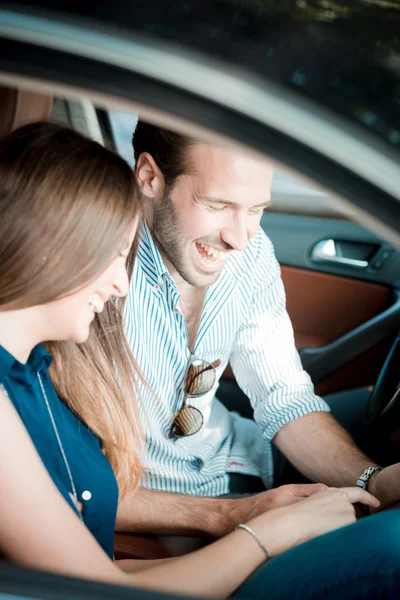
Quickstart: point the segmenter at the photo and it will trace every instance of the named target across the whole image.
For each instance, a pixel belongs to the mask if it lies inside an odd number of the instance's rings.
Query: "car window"
[[[308,185],[283,171],[275,170],[272,186],[272,205],[269,210],[276,212],[323,216],[336,216],[341,215],[333,199],[323,190],[315,186]],[[138,120],[138,114],[119,111],[110,111],[108,114],[114,143],[117,150],[126,161],[133,167],[134,163],[132,144],[132,136]]]
[[[132,145],[132,137],[138,121],[138,115],[131,113],[119,111],[111,111],[108,113],[113,139],[113,141],[118,152],[133,168],[134,164],[134,159]]]

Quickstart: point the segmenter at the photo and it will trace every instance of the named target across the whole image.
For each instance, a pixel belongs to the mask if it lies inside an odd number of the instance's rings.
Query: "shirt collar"
[[[138,250],[137,253],[137,259],[140,263],[147,278],[152,286],[159,285],[163,286],[165,276],[170,278],[168,270],[162,258],[158,248],[151,234],[145,219],[143,219],[141,225]]]
[[[32,351],[26,363],[22,364],[9,353],[4,347],[0,345],[0,381],[3,381],[5,377],[10,376],[13,378],[25,381],[30,378],[35,377],[37,372],[47,371],[51,364],[52,360],[51,356],[41,344],[38,344]]]
[[[230,276],[237,281],[239,281],[243,278],[244,274],[243,270],[240,266],[240,260],[239,253],[234,252],[227,260],[223,270],[223,273]],[[220,280],[217,280],[217,284],[218,282]]]

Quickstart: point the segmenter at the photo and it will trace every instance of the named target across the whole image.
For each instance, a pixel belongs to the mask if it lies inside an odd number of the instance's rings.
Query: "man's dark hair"
[[[187,156],[187,151],[193,140],[185,136],[144,122],[139,120],[132,140],[135,162],[136,164],[139,157],[143,152],[147,152],[152,156],[163,175],[167,189],[171,189],[178,177],[189,170],[189,166]]]

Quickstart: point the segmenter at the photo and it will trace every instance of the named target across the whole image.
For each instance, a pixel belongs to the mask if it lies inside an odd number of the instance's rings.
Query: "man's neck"
[[[207,288],[201,288],[190,286],[186,291],[186,295],[180,291],[181,295],[179,303],[179,306],[186,320],[187,331],[189,347],[190,352],[193,352],[195,345],[198,331],[200,324],[204,303],[206,291]]]
[[[190,352],[193,352],[195,346],[198,329],[200,324],[207,287],[199,287],[191,285],[183,278],[161,250],[159,250],[161,255],[170,275],[174,280],[180,294],[179,307],[185,318],[186,322],[189,348]]]
[[[156,242],[152,231],[151,220],[148,215],[145,215],[146,223],[166,267],[169,273],[176,285],[180,294],[179,307],[183,314],[186,320],[189,348],[192,353],[195,345],[198,329],[200,324],[207,287],[203,287],[193,286],[184,279]]]
[[[181,297],[186,301],[191,298],[195,298],[199,296],[204,297],[207,289],[207,287],[194,286],[187,282],[179,273],[172,263],[168,259],[162,251],[159,251],[161,255],[170,275],[174,281],[177,287]]]
[[[171,276],[174,280],[177,286],[180,295],[179,306],[186,320],[189,348],[192,353],[195,346],[197,334],[201,319],[207,287],[200,287],[194,286],[185,281],[169,260],[160,252],[166,266]]]

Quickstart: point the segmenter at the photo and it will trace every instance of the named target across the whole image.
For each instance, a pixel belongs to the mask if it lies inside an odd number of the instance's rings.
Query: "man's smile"
[[[210,245],[206,244],[202,242],[195,242],[195,245],[202,263],[208,270],[212,269],[214,271],[221,269],[227,257],[229,256],[230,252],[220,250]]]

